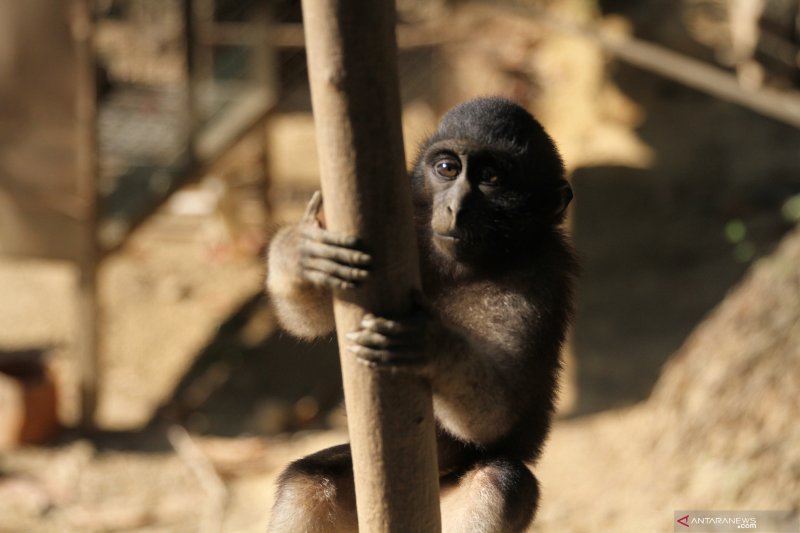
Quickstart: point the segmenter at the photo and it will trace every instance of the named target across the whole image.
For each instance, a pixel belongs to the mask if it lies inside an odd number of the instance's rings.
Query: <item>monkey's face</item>
[[[510,251],[519,232],[530,225],[533,190],[526,190],[519,166],[510,155],[475,142],[451,139],[432,144],[425,152],[420,162],[431,210],[430,227],[433,247],[440,254],[452,260],[467,263],[482,262],[496,252],[501,253]]]
[[[475,99],[456,106],[444,116],[435,133],[425,144],[412,174],[419,227],[427,226],[428,222],[433,251],[446,260],[470,265],[505,264],[507,259],[535,252],[535,245],[542,232],[555,227],[563,220],[563,212],[572,197],[571,189],[563,177],[563,164],[554,143],[541,126],[526,110],[511,101],[492,97]]]

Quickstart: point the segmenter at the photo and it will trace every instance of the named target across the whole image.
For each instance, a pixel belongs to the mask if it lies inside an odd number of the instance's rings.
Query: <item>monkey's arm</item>
[[[269,247],[268,258],[267,290],[273,302],[280,324],[288,331],[298,337],[310,339],[325,335],[334,329],[334,323],[330,291],[323,287],[318,287],[305,280],[299,270],[300,255],[299,244],[301,240],[299,226],[292,226],[281,229],[274,237]]]
[[[482,445],[490,445],[506,435],[517,423],[523,403],[520,394],[525,394],[523,382],[526,371],[523,350],[518,347],[462,329],[436,317],[429,327],[427,350],[430,355],[430,375],[437,418],[446,430],[460,439]]]
[[[371,260],[369,255],[357,249],[357,240],[353,237],[335,234],[324,229],[320,220],[321,196],[317,191],[310,201],[302,222],[282,229],[274,237],[269,247],[268,262],[267,289],[273,300],[281,325],[296,336],[309,339],[325,335],[334,329],[334,321],[331,302],[331,288],[352,289],[368,275],[367,268]]]
[[[463,440],[487,446],[506,435],[517,422],[525,397],[531,395],[530,380],[536,361],[531,356],[537,325],[535,314],[525,296],[503,293],[488,300],[481,298],[481,305],[450,296],[451,310],[423,309],[411,316],[394,320],[366,315],[358,330],[348,335],[350,351],[369,363],[381,367],[407,368],[422,374],[431,380],[437,417],[448,432]]]

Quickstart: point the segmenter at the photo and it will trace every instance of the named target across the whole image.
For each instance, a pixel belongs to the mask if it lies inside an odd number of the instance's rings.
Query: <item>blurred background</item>
[[[0,4],[0,531],[263,531],[274,496],[274,479],[289,460],[347,439],[337,355],[332,339],[304,345],[279,331],[263,289],[265,245],[278,226],[297,220],[319,180],[299,2],[287,0],[27,0]],[[523,104],[543,123],[563,152],[575,194],[568,223],[583,263],[576,319],[566,357],[560,414],[537,472],[544,493],[534,531],[669,531],[675,509],[800,510],[800,109],[800,2],[793,0],[539,0],[488,2],[401,0],[398,4],[399,63],[407,159],[450,106],[477,95],[500,94]]]

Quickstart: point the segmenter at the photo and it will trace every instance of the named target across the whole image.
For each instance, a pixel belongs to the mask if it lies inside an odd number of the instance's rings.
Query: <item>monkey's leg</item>
[[[517,533],[525,531],[531,522],[538,503],[539,493],[538,482],[522,461],[498,458],[478,462],[456,479],[441,479],[443,533]]]
[[[277,496],[268,529],[269,533],[353,533],[357,531],[357,523],[351,453],[347,444],[326,449],[291,463],[282,474],[279,480]]]

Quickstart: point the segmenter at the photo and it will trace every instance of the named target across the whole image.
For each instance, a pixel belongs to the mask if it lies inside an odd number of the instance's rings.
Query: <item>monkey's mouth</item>
[[[444,233],[432,232],[432,240],[434,248],[441,254],[451,259],[459,261],[467,261],[472,259],[476,254],[480,254],[481,247],[476,245],[477,243],[473,241],[472,236],[461,232],[452,232]]]
[[[439,253],[451,258],[459,255],[459,251],[463,246],[463,242],[458,235],[451,233],[441,233],[434,231],[432,233],[432,242],[434,249],[438,250]]]
[[[433,232],[433,236],[437,239],[440,239],[449,243],[456,243],[461,240],[458,235],[450,234],[444,234],[436,232]]]

